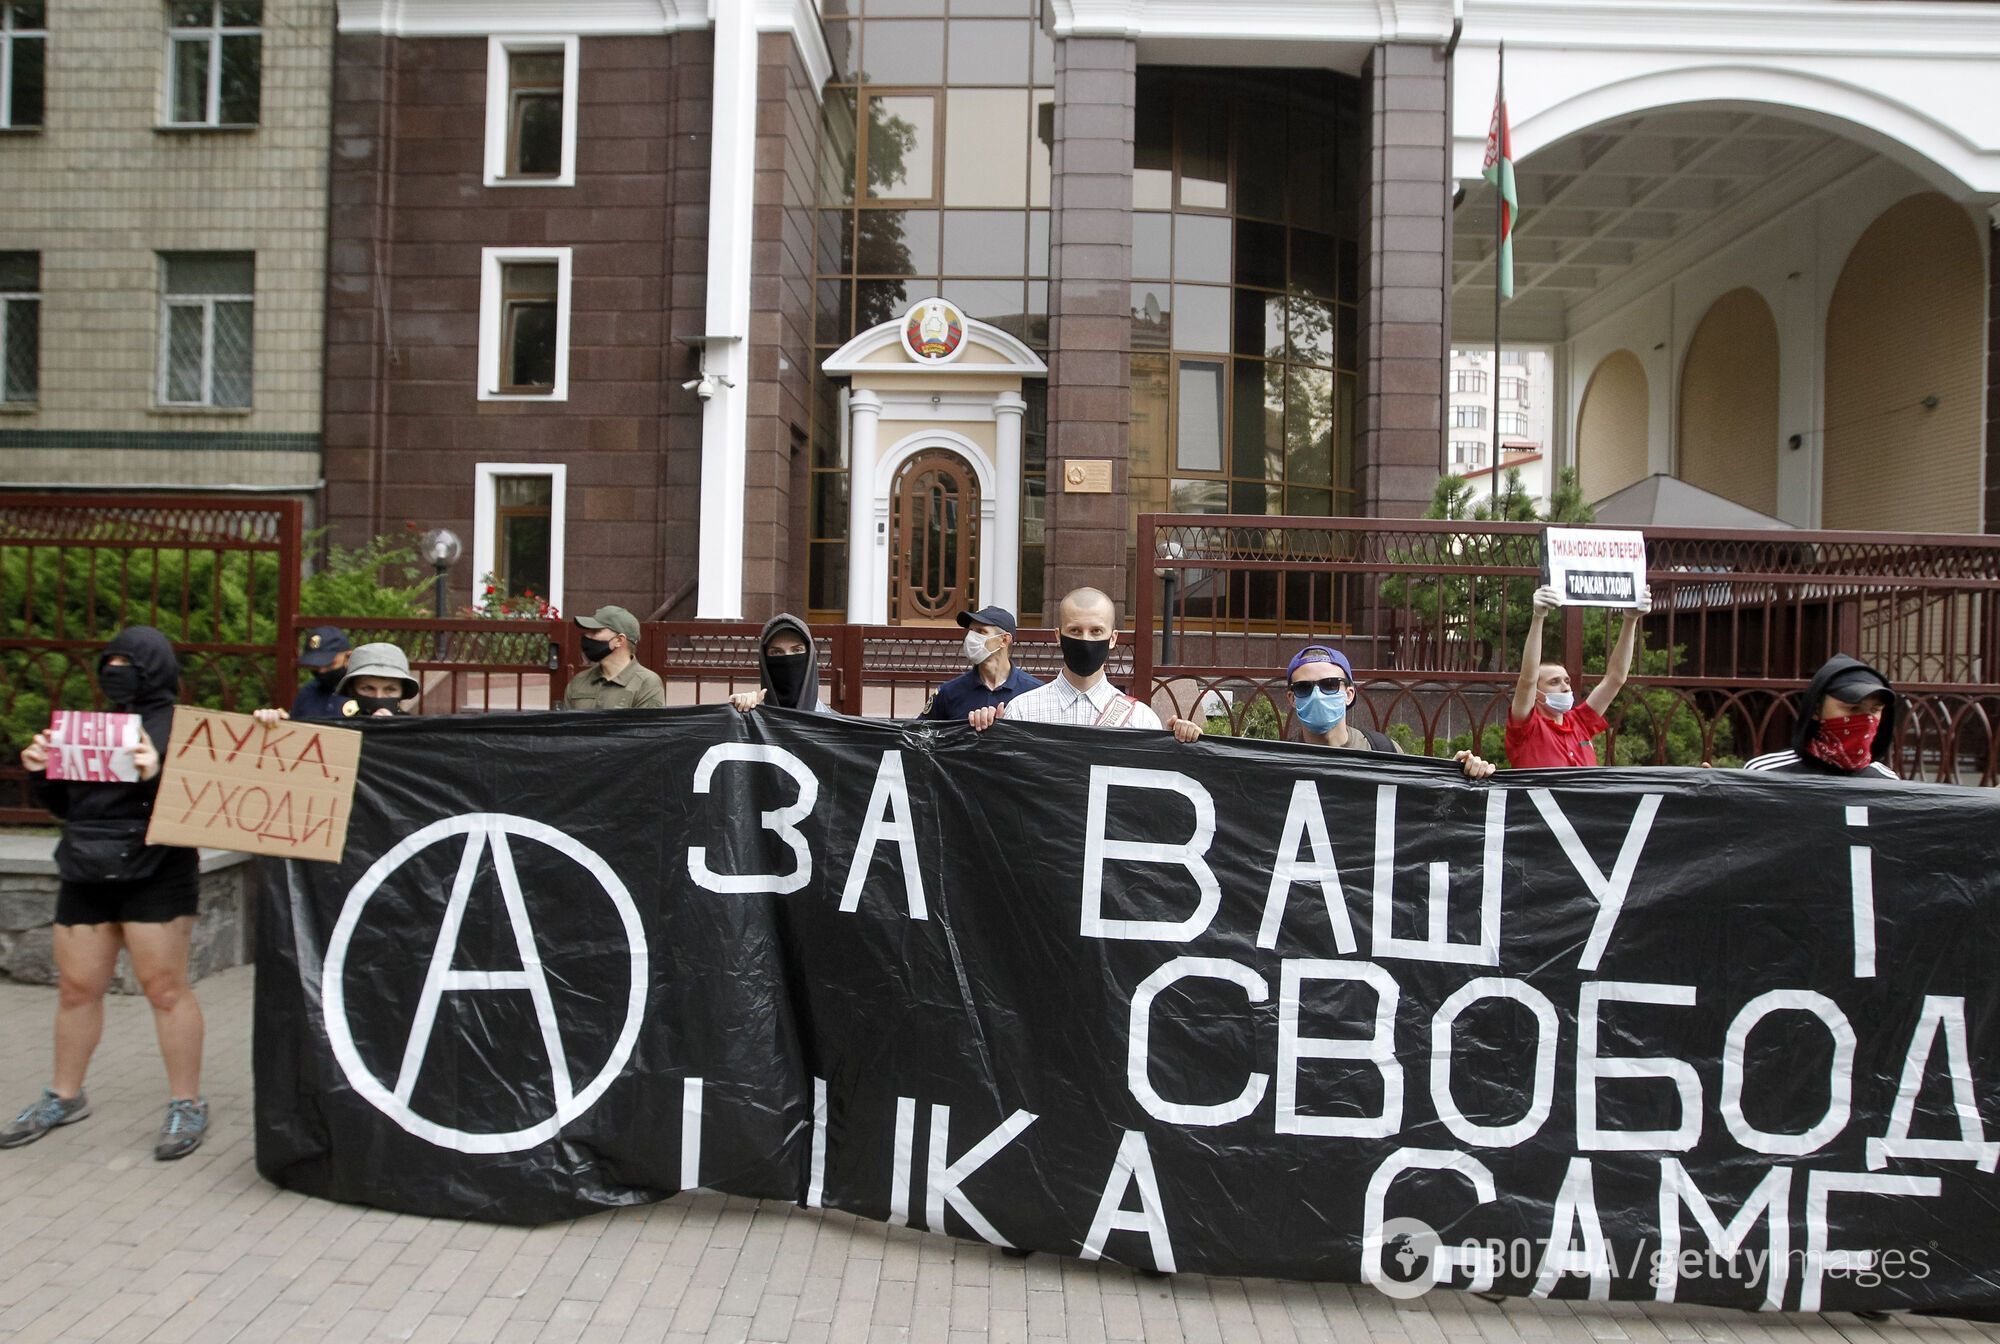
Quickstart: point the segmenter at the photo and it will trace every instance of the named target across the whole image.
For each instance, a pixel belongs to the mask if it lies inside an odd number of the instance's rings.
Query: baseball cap
[[[1824,692],[1847,704],[1856,704],[1871,695],[1881,695],[1893,700],[1896,694],[1879,675],[1864,667],[1856,667],[1844,671],[1827,684]]]
[[[1300,666],[1313,662],[1329,662],[1341,668],[1350,683],[1354,678],[1350,661],[1342,652],[1329,646],[1321,645],[1311,645],[1302,649],[1291,659],[1285,674],[1288,682]]]
[[[299,663],[303,666],[315,668],[329,667],[338,654],[352,649],[351,641],[340,628],[331,626],[309,628],[303,635]]]
[[[576,617],[576,624],[586,630],[608,629],[623,636],[636,647],[641,637],[640,626],[635,616],[625,608],[613,605],[601,606],[591,617]]]
[[[968,628],[975,623],[997,627],[1011,634],[1017,632],[1016,618],[1012,612],[997,606],[989,606],[979,610],[959,613],[957,623],[963,628]]]

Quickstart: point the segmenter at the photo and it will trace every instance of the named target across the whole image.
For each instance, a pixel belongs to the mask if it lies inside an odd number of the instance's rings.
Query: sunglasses
[[[1353,683],[1341,677],[1329,677],[1318,680],[1297,680],[1289,683],[1289,688],[1294,697],[1302,699],[1311,694],[1315,688],[1330,695],[1339,694]]]

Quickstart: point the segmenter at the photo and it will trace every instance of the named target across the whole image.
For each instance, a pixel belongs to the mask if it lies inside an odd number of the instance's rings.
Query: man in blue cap
[[[304,632],[298,664],[313,673],[312,680],[300,688],[289,710],[289,717],[296,719],[334,719],[342,717],[342,706],[350,698],[338,692],[351,652],[351,642],[341,629],[331,626],[310,628]]]
[[[1342,651],[1327,645],[1308,645],[1291,658],[1287,671],[1287,684],[1293,700],[1295,718],[1306,743],[1342,749],[1402,754],[1402,748],[1385,733],[1363,728],[1348,716],[1357,694],[1351,663]],[[1469,750],[1460,750],[1454,757],[1467,777],[1477,779],[1492,776],[1496,767]]]
[[[990,606],[977,611],[959,613],[958,624],[967,631],[962,649],[973,668],[941,686],[920,718],[937,721],[966,719],[975,710],[992,706],[1004,706],[1016,696],[1043,684],[1039,680],[1012,666],[1010,651],[1017,628],[1015,615],[1003,608]]]

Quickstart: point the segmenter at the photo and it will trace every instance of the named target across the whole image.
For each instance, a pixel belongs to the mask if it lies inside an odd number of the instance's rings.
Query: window
[[[251,253],[161,253],[162,297],[158,399],[162,405],[246,408],[252,404],[254,259]]]
[[[1502,399],[1519,403],[1525,403],[1528,395],[1528,386],[1526,378],[1514,377],[1501,378],[1499,385],[1499,394]]]
[[[1528,432],[1528,423],[1526,414],[1507,412],[1503,412],[1498,417],[1497,421],[1499,432],[1506,435],[1525,436]]]
[[[1487,374],[1482,370],[1455,370],[1453,374],[1453,391],[1458,392],[1485,392],[1487,385]]]
[[[939,140],[936,96],[929,92],[879,93],[871,90],[865,93],[859,161],[867,166],[866,181],[861,183],[863,203],[902,202],[932,202],[937,196]]]
[[[177,0],[169,6],[167,124],[174,126],[253,126],[260,120],[261,74],[261,3],[257,0]]]
[[[6,3],[0,0],[0,129],[33,128],[43,125],[47,35],[44,3]]]
[[[566,467],[558,464],[518,463],[480,463],[475,467],[474,574],[480,580],[491,574],[497,587],[511,596],[532,590],[560,609],[563,598]],[[480,585],[474,591],[474,605],[483,608],[489,600]]]
[[[1452,443],[1452,459],[1455,464],[1466,466],[1477,466],[1482,463],[1485,450],[1484,441],[1475,439],[1454,439]]]
[[[1500,364],[1504,366],[1525,366],[1527,362],[1527,352],[1519,349],[1503,349],[1500,358]]]
[[[483,252],[479,360],[479,397],[483,400],[533,399],[561,401],[567,398],[568,340],[570,317],[570,248],[488,248]]]
[[[485,184],[491,186],[569,186],[574,184],[577,100],[578,37],[569,36],[489,38]]]
[[[1486,408],[1478,405],[1460,405],[1452,407],[1453,427],[1462,428],[1480,428],[1485,426]]]
[[[38,399],[40,254],[29,252],[0,252],[0,401],[9,404],[34,404]]]

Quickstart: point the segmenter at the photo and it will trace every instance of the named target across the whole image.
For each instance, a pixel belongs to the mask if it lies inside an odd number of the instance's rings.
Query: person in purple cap
[[[1287,681],[1303,740],[1311,744],[1335,748],[1402,754],[1402,749],[1389,735],[1361,727],[1348,716],[1357,694],[1350,661],[1342,652],[1327,645],[1308,645],[1293,656],[1287,670]],[[1467,749],[1454,755],[1468,778],[1484,778],[1494,773],[1497,767]]]
[[[990,706],[1004,706],[1018,695],[1042,685],[1039,680],[1011,664],[1011,651],[1017,627],[1014,614],[1002,607],[990,606],[977,611],[961,612],[956,619],[966,633],[962,650],[972,669],[941,685],[919,719],[935,721],[966,720],[973,711]]]

